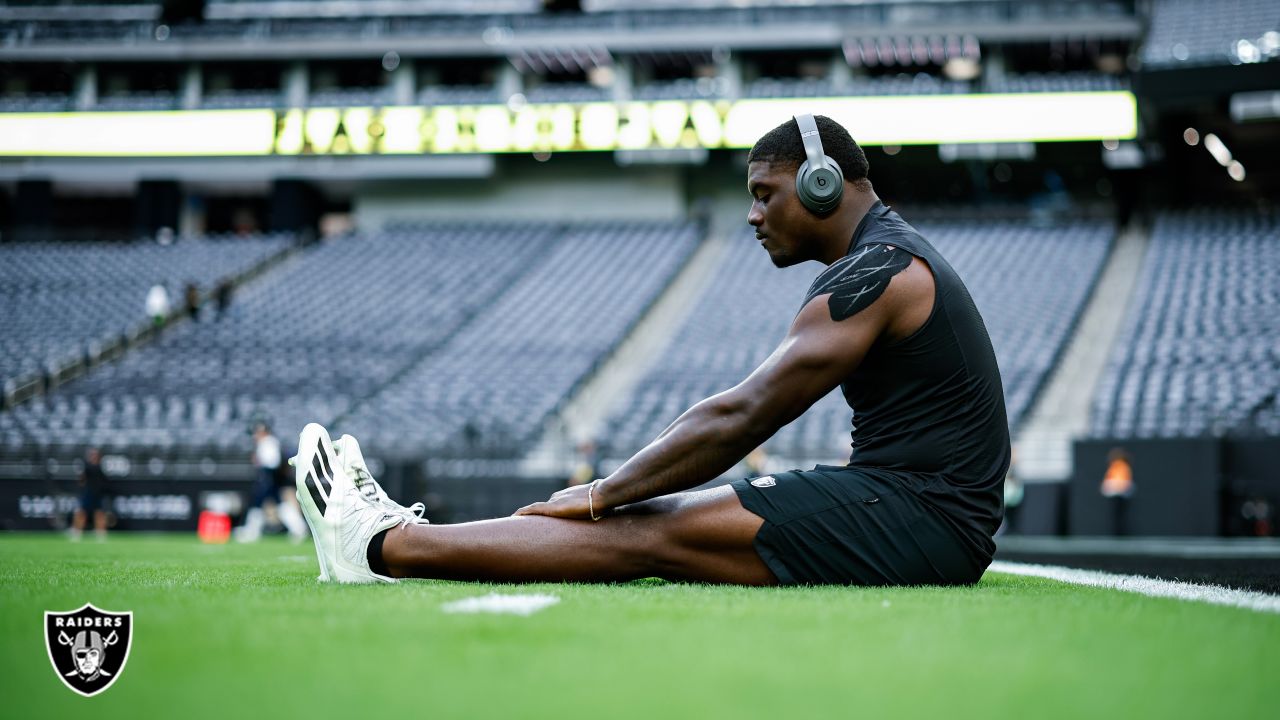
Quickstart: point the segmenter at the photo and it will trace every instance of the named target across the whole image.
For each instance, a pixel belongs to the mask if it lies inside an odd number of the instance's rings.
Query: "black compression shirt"
[[[893,342],[883,338],[875,343],[857,369],[842,382],[843,393],[854,414],[850,466],[889,472],[930,504],[945,514],[978,552],[989,558],[995,547],[992,538],[1003,515],[1002,484],[1010,462],[1010,441],[1001,379],[987,329],[964,283],[937,250],[897,214],[878,201],[861,221],[852,238],[849,254],[866,245],[879,244],[900,248],[926,262],[935,280],[935,303],[926,323],[909,337]]]

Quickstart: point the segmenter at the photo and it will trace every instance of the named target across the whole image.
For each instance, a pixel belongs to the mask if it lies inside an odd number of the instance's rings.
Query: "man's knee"
[[[636,546],[641,562],[649,574],[660,577],[680,577],[686,575],[691,563],[697,563],[708,554],[731,553],[750,548],[761,520],[741,507],[732,489],[724,488],[700,493],[684,493],[657,498],[643,503],[642,511],[630,516],[629,520],[636,524],[635,536],[642,539]]]

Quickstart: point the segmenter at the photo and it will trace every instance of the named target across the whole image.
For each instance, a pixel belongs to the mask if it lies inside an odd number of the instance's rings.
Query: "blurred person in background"
[[[221,321],[228,312],[232,301],[233,292],[234,288],[232,282],[228,279],[223,279],[217,286],[215,296],[217,315],[216,319]]]
[[[254,542],[260,539],[268,520],[266,512],[268,502],[280,521],[296,541],[306,537],[305,523],[296,504],[281,500],[278,481],[282,459],[281,443],[264,421],[255,425],[253,432],[255,447],[252,458],[256,471],[251,493],[251,498],[243,526],[236,529],[236,539],[241,542]]]
[[[100,541],[106,539],[108,520],[106,505],[106,495],[108,487],[108,480],[101,466],[101,451],[96,448],[90,448],[86,453],[78,482],[80,490],[77,507],[73,515],[71,531],[71,539],[76,542],[81,538],[91,512],[93,517],[95,534]]]
[[[589,439],[581,442],[577,447],[577,462],[567,482],[566,487],[571,487],[590,482],[600,476],[600,468],[596,443]]]
[[[1108,465],[1100,489],[1101,494],[1107,499],[1112,509],[1112,517],[1113,533],[1118,536],[1128,535],[1128,510],[1129,500],[1134,492],[1134,480],[1133,471],[1128,454],[1121,448],[1113,448],[1108,455]]]
[[[170,301],[168,292],[163,284],[155,284],[149,289],[145,303],[146,313],[157,327],[161,326],[165,323],[170,311]]]
[[[185,285],[184,292],[184,302],[185,310],[192,321],[199,321],[199,315],[201,304],[201,299],[198,287],[194,282],[189,282]]]
[[[1269,537],[1273,534],[1272,513],[1272,504],[1264,497],[1255,495],[1242,504],[1240,514],[1246,522],[1246,535],[1257,537]]]

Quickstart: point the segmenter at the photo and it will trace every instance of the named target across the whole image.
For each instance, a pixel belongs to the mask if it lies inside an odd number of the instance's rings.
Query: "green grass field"
[[[5,718],[92,718],[453,717],[763,717],[1274,718],[1280,703],[1280,616],[989,573],[977,587],[957,589],[803,588],[751,589],[645,582],[608,586],[561,585],[505,586],[419,581],[390,586],[319,586],[313,548],[273,539],[254,546],[204,546],[185,536],[115,536],[103,544],[49,535],[0,535],[0,674]],[[89,700],[72,693],[55,677],[44,648],[43,611],[76,609],[87,601],[107,610],[133,610],[135,630],[129,663],[114,687]],[[445,614],[443,602],[494,592],[557,594],[561,602],[532,616]]]

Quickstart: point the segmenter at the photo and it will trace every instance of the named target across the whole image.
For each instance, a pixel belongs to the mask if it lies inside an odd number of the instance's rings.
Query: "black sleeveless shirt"
[[[979,553],[990,557],[995,548],[992,538],[1003,516],[1003,481],[1010,463],[1010,439],[1001,379],[988,331],[964,283],[938,251],[896,213],[878,201],[861,221],[852,238],[849,253],[861,246],[879,243],[898,247],[923,260],[933,273],[936,297],[928,321],[909,337],[895,341],[883,337],[875,343],[857,369],[842,382],[842,392],[853,412],[851,467],[891,475],[934,508],[942,512]]]

